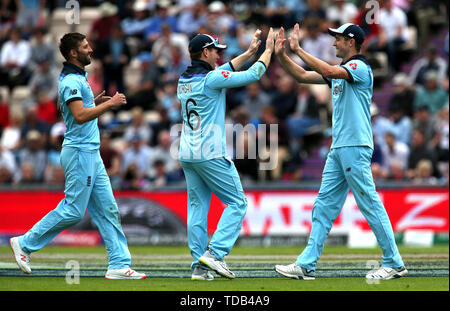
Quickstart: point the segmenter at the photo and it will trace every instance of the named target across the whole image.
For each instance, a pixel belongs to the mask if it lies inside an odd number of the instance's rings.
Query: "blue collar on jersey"
[[[192,62],[190,66],[188,66],[186,70],[181,76],[188,76],[200,74],[206,74],[211,71],[215,69],[210,66],[210,64],[204,61],[200,60],[192,60]],[[232,71],[234,71],[234,68],[231,62],[229,62],[230,68],[231,66]]]
[[[64,75],[73,74],[80,74],[84,76],[86,75],[86,71],[79,67],[69,62],[63,62],[63,68],[61,73]]]
[[[360,54],[357,54],[353,56],[348,59],[344,62],[344,61],[340,64],[343,65],[352,60],[356,60],[354,59],[360,60],[368,65],[368,63],[364,55]]]
[[[188,66],[186,70],[181,76],[189,76],[199,74],[206,74],[214,69],[211,66],[211,65],[204,61],[200,60],[192,60],[192,62],[191,66]]]

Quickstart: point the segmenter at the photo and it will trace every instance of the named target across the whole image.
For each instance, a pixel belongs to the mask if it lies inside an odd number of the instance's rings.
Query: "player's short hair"
[[[355,41],[355,48],[358,53],[361,51],[362,45],[361,43],[356,42],[356,39]],[[354,38],[348,38],[350,37],[343,36],[343,37],[345,41],[349,41],[350,40]]]
[[[195,52],[190,52],[190,56],[191,60],[198,60],[200,59],[203,52],[203,50]],[[208,50],[210,50],[214,48],[215,47],[207,47]]]
[[[191,57],[191,60],[199,60],[202,56],[203,50],[196,52],[189,52],[189,56]],[[210,50],[213,48],[211,47],[207,48],[206,49]]]
[[[59,48],[61,53],[66,60],[69,60],[70,52],[73,49],[77,50],[80,45],[80,44],[86,37],[85,35],[75,32],[71,33],[66,34],[61,38]]]
[[[202,52],[203,51],[199,51],[199,52],[190,53],[190,56],[191,60],[199,60],[201,56]]]

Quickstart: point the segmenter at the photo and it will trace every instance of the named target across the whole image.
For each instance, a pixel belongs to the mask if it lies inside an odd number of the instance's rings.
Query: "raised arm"
[[[232,59],[231,62],[232,65],[235,70],[239,70],[257,51],[261,42],[259,38],[261,31],[257,30],[254,35],[250,44],[248,48],[245,52],[238,56]]]
[[[269,66],[272,53],[274,49],[274,33],[272,28],[270,28],[266,42],[266,48],[258,60],[249,69],[242,71],[229,72],[230,67],[228,63],[211,72],[208,76],[206,83],[206,86],[212,89],[232,88],[244,86],[258,81],[265,72]]]
[[[242,54],[231,60],[232,65],[235,70],[239,70],[258,50],[259,46],[261,43],[260,36],[262,31],[258,29],[255,32],[252,40],[248,49]],[[270,62],[270,57],[273,51],[273,41],[274,37],[273,33],[273,29],[269,30],[268,37],[266,41],[266,49],[261,57],[264,55],[263,59],[259,58],[259,60],[263,62],[267,67]],[[271,41],[268,43],[270,37]],[[267,55],[269,57],[267,60]]]
[[[299,44],[299,27],[298,23],[294,26],[294,30],[292,36],[288,39],[290,43],[290,47],[305,63],[309,67],[322,76],[326,78],[333,79],[349,79],[349,75],[347,71],[343,68],[338,66],[333,66],[313,56],[302,49]]]
[[[307,71],[303,68],[290,59],[286,53],[285,43],[286,41],[284,34],[284,29],[285,28],[281,27],[276,39],[275,46],[275,52],[282,66],[296,81],[300,83],[317,84],[324,84],[326,83],[322,76],[318,73],[314,71]]]
[[[263,52],[258,60],[259,61],[261,61],[266,66],[266,70],[267,69],[270,63],[271,58],[272,54],[274,51],[274,44],[275,46],[274,37],[274,32],[272,27],[271,26],[266,40],[266,48],[264,52]]]

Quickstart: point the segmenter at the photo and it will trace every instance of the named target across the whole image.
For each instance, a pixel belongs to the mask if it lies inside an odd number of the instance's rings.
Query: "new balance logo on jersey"
[[[342,86],[341,84],[337,84],[336,86],[335,84],[333,91],[333,95],[340,95],[338,94],[342,93]]]
[[[77,89],[72,89],[74,90],[71,90],[70,94],[72,95],[76,95],[77,93]]]
[[[88,176],[87,179],[87,187],[90,187],[91,183],[91,176]]]

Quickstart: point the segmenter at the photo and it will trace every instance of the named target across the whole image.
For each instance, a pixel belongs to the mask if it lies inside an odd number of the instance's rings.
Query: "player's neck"
[[[348,55],[342,57],[342,62],[344,63],[348,61],[346,60],[348,60],[354,56],[360,54],[360,53],[354,50],[353,50],[351,51],[347,54]]]
[[[215,64],[213,63],[212,65],[212,63],[209,59],[205,57],[201,57],[199,60],[204,62],[208,64],[211,67],[212,71],[215,67]]]
[[[78,60],[74,59],[73,59],[68,62],[80,68],[84,71],[85,71],[85,66],[81,64]]]

